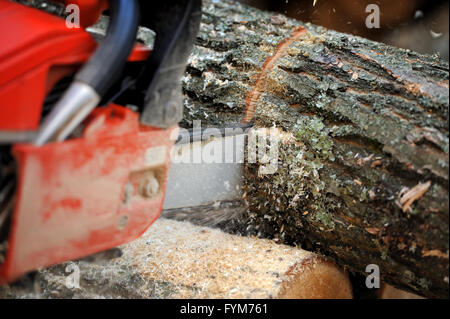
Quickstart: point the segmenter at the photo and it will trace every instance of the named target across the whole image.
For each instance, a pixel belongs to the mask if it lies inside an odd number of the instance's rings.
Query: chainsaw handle
[[[76,75],[75,80],[86,84],[91,87],[102,97],[119,76],[135,43],[139,22],[139,8],[137,0],[109,0],[110,20],[106,35],[93,55],[80,71]]]
[[[75,80],[56,104],[50,113],[44,120],[34,141],[33,145],[40,146],[50,141],[64,141],[98,104],[107,91],[120,75],[126,63],[135,42],[139,23],[139,9],[137,0],[109,0],[110,20],[106,35],[95,52],[89,60],[75,76]]]
[[[156,32],[156,37],[153,50],[147,61],[136,85],[137,89],[145,94],[143,102],[138,105],[141,109],[140,122],[145,125],[167,128],[179,123],[183,116],[183,97],[181,85],[181,79],[185,71],[189,56],[193,48],[196,37],[200,27],[202,0],[168,0],[151,2],[147,0],[141,0],[140,4],[143,15],[141,23]]]

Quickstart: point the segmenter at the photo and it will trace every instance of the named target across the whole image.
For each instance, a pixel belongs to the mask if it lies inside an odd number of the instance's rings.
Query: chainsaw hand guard
[[[169,127],[176,124],[183,118],[183,99],[181,85],[181,78],[186,68],[188,58],[191,52],[199,29],[201,16],[201,0],[167,0],[157,2],[141,1],[142,11],[150,14],[143,17],[141,23],[156,32],[156,37],[154,49],[137,84],[138,90],[145,92],[140,121],[144,124],[159,127]]]

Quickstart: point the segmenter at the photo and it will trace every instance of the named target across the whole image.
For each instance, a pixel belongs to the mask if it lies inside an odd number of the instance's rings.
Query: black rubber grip
[[[82,69],[76,74],[75,79],[91,86],[102,98],[106,92],[114,83],[120,75],[134,46],[138,29],[139,21],[139,6],[137,0],[109,0],[110,20],[106,35],[99,45],[99,47]]]

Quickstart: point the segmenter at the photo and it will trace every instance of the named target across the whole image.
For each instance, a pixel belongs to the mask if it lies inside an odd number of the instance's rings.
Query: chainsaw
[[[206,142],[196,130],[180,132],[178,125],[183,116],[183,99],[181,80],[200,25],[202,0],[167,0],[160,2],[129,0],[54,0],[54,10],[49,7],[50,1],[0,0],[0,284],[14,281],[30,271],[70,260],[80,259],[113,248],[137,238],[159,217],[163,209],[167,214],[188,207],[207,205],[216,200],[229,204],[242,195],[242,165],[210,165],[208,170],[190,163],[178,163],[171,166],[171,155],[195,144],[201,149]],[[139,35],[142,30],[151,30],[156,36],[153,43],[148,43]],[[65,13],[71,7],[80,16],[68,24]],[[106,24],[105,32],[96,32],[99,21]],[[245,133],[234,136],[244,137]]]

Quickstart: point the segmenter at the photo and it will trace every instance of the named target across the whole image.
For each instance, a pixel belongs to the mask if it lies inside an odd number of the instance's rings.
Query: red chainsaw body
[[[162,208],[170,160],[170,152],[177,134],[177,128],[163,129],[144,126],[139,123],[139,114],[119,105],[96,108],[83,123],[83,133],[77,138],[38,147],[27,144],[14,145],[12,151],[17,163],[18,180],[13,213],[10,227],[6,259],[0,265],[0,284],[14,280],[29,271],[68,260],[72,260],[114,247],[134,239],[141,235],[159,215]],[[82,28],[67,29],[64,20],[38,10],[5,0],[0,1],[0,132],[36,131],[39,126],[44,98],[59,79],[76,71],[89,59],[97,45],[90,35]],[[106,6],[104,0],[68,0],[60,2],[73,3],[80,5],[83,27],[92,24]],[[128,61],[137,61],[148,58],[149,49],[137,44]],[[145,191],[146,183],[150,183],[152,192]]]
[[[90,56],[95,50],[97,45],[91,36],[82,28],[67,28],[63,19],[32,8],[5,0],[0,0],[0,130],[15,131],[27,130],[32,131],[37,129],[40,121],[43,102],[46,95],[56,83],[65,76],[76,71]]]
[[[0,131],[33,131],[38,129],[44,98],[60,79],[77,71],[89,58],[98,46],[89,33],[83,28],[68,28],[64,19],[46,13],[35,9],[6,0],[0,0]],[[59,0],[71,4],[77,4],[80,8],[81,25],[89,26],[95,22],[106,5],[105,0]],[[137,43],[129,58],[129,62],[144,60],[149,56],[150,50],[141,44]]]
[[[140,236],[153,222],[159,215],[162,208],[170,160],[170,151],[177,133],[177,127],[169,130],[155,129],[139,125],[138,114],[126,108],[114,105],[105,108],[99,108],[89,117],[82,137],[59,143],[54,143],[39,147],[28,145],[15,145],[13,152],[17,160],[19,178],[15,208],[10,233],[9,245],[6,260],[0,270],[0,281],[11,280],[35,268],[78,258],[117,246]],[[142,192],[142,183],[146,183],[148,178],[154,178],[159,186],[157,191],[152,197]]]

